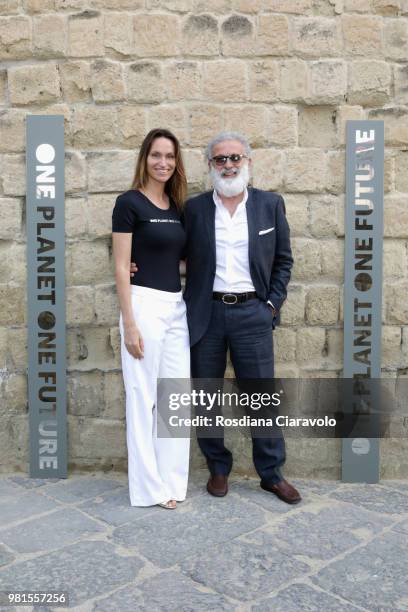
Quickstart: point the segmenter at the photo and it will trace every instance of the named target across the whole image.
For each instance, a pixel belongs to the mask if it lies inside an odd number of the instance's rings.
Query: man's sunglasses
[[[214,157],[209,161],[213,161],[218,166],[222,166],[226,164],[227,160],[228,160],[232,161],[230,162],[236,164],[240,162],[243,158],[247,158],[247,156],[242,154],[233,154],[229,155],[219,155]]]

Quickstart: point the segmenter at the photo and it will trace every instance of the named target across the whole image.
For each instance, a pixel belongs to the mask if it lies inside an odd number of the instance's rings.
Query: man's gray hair
[[[235,140],[240,142],[244,147],[245,153],[249,158],[251,155],[251,148],[247,139],[241,134],[237,132],[226,131],[220,133],[208,143],[206,150],[206,156],[209,161],[212,157],[212,150],[215,145],[221,142]]]

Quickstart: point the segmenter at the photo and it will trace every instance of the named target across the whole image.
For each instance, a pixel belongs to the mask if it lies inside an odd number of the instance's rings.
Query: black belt
[[[221,301],[225,304],[232,305],[239,303],[242,303],[250,299],[258,298],[256,292],[234,293],[229,293],[213,292],[213,300]]]

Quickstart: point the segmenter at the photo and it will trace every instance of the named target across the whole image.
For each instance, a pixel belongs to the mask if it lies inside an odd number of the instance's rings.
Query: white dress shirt
[[[238,205],[232,217],[222,202],[216,191],[213,192],[213,199],[216,207],[215,216],[216,265],[213,291],[227,293],[227,292],[236,293],[251,292],[255,291],[250,274],[248,248],[248,228],[246,208],[246,202],[249,194],[245,188],[243,200]]]

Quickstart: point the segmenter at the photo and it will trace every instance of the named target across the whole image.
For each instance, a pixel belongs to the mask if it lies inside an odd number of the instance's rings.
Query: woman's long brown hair
[[[158,128],[151,130],[144,139],[138,156],[134,178],[132,182],[131,189],[142,189],[146,186],[148,178],[147,171],[147,158],[151,149],[154,140],[161,137],[165,138],[173,142],[175,151],[175,170],[172,176],[165,184],[165,192],[175,203],[177,208],[181,213],[187,194],[187,183],[185,170],[182,158],[180,145],[178,140],[173,133],[166,129]]]

